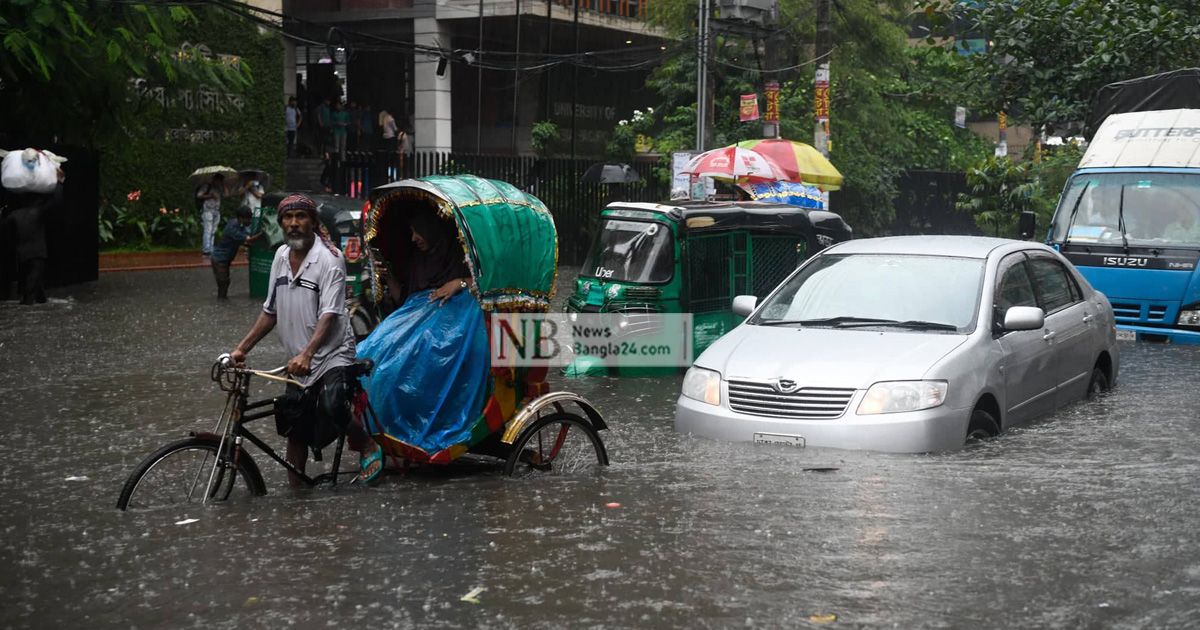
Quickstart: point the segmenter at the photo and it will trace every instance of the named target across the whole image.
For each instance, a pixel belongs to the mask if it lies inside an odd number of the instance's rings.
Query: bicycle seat
[[[373,370],[374,366],[374,362],[369,359],[356,359],[347,369],[350,377],[355,378],[365,376],[369,376]]]

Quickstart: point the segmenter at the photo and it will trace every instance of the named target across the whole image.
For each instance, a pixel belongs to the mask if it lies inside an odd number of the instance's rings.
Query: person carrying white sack
[[[0,151],[0,183],[9,193],[9,203],[0,214],[0,235],[11,230],[14,234],[22,304],[45,303],[44,276],[48,254],[45,235],[45,230],[49,215],[57,209],[62,200],[62,182],[66,179],[60,165],[67,160],[50,152],[29,148],[22,151]],[[3,292],[8,293],[6,285]]]

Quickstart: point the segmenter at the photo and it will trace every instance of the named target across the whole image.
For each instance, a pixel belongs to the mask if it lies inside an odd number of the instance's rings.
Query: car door
[[[1052,351],[1056,384],[1056,406],[1060,407],[1080,399],[1085,395],[1093,365],[1092,328],[1097,325],[1096,306],[1082,299],[1082,292],[1062,262],[1049,253],[1035,252],[1030,255],[1028,265],[1040,306],[1045,311],[1047,333]]]
[[[999,368],[1002,374],[1005,391],[1005,427],[1051,412],[1054,408],[1056,379],[1053,366],[1051,345],[1045,337],[1046,330],[1007,331],[1002,328],[1004,313],[1012,306],[1039,306],[1025,253],[1016,253],[1008,256],[1001,261],[998,269],[993,311],[993,334],[1003,354]]]

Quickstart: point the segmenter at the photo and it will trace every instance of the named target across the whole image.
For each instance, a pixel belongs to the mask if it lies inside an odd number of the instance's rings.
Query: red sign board
[[[757,120],[759,119],[759,114],[757,94],[745,94],[741,96],[741,102],[739,110],[740,114],[740,120],[743,122]]]

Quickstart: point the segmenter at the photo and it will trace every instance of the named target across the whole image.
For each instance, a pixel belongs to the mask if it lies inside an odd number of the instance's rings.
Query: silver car
[[[1119,357],[1111,303],[1054,250],[1035,243],[989,238],[953,236],[908,236],[849,241],[827,248],[806,262],[759,304],[753,295],[734,298],[734,311],[749,318],[702,353],[687,372],[676,408],[676,430],[726,440],[900,452],[923,452],[955,449],[1108,389],[1117,381]]]

